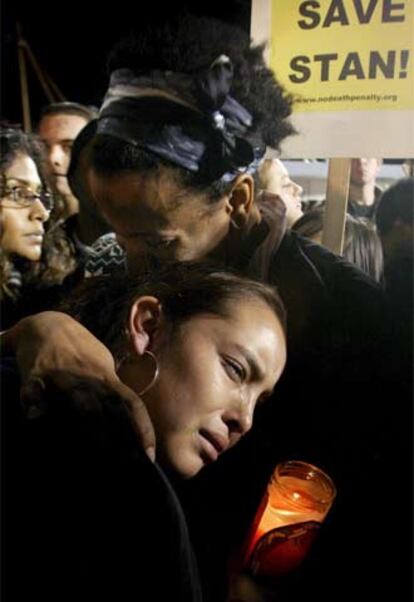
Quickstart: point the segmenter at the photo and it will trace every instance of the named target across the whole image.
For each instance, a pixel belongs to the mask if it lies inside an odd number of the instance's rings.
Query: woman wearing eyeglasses
[[[0,127],[0,273],[1,327],[6,328],[25,315],[47,307],[45,289],[60,284],[65,276],[75,268],[68,245],[59,229],[51,227],[46,234],[46,227],[53,205],[53,197],[48,191],[46,182],[42,173],[42,154],[40,145],[34,136],[28,135],[16,128]]]

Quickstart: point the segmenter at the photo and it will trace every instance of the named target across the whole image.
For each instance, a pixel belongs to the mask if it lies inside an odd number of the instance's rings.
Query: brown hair
[[[275,288],[211,266],[181,262],[172,262],[143,276],[133,277],[122,275],[115,275],[92,278],[83,282],[69,299],[64,304],[61,309],[79,321],[109,348],[115,356],[124,351],[124,334],[127,327],[130,308],[137,298],[144,295],[155,296],[161,303],[167,323],[173,330],[192,317],[204,313],[211,313],[226,317],[232,312],[228,302],[242,301],[247,298],[260,300],[270,308],[279,320],[284,331],[286,330],[286,316],[283,304]]]

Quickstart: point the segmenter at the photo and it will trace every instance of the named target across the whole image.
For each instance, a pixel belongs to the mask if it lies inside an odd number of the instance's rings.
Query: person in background
[[[376,217],[376,223],[383,245],[385,258],[390,261],[401,251],[405,249],[412,250],[413,236],[414,183],[414,177],[408,177],[397,181],[384,192],[378,205]]]
[[[383,245],[385,266],[384,273],[385,291],[392,310],[393,322],[399,336],[405,341],[406,358],[412,358],[413,324],[413,273],[414,239],[413,235],[414,191],[414,177],[407,177],[398,181],[387,189],[383,194],[378,205],[376,216],[377,228]]]
[[[42,110],[37,129],[37,133],[45,144],[47,157],[50,173],[50,178],[53,188],[60,196],[62,204],[55,212],[59,211],[58,217],[65,219],[79,212],[79,202],[73,194],[68,184],[67,175],[73,143],[78,134],[90,121],[96,117],[96,112],[78,103],[65,101],[49,104]]]
[[[206,466],[212,464],[251,429],[256,403],[269,397],[286,364],[285,310],[274,288],[207,266],[175,263],[135,279],[124,276],[88,279],[66,302],[68,311],[100,339],[112,354],[120,381],[139,395],[147,407],[157,434],[158,464],[151,463],[137,441],[132,426],[116,405],[81,411],[76,400],[50,397],[51,414],[25,421],[19,399],[18,379],[11,362],[6,365],[2,404],[3,419],[7,424],[7,437],[2,442],[2,524],[8,525],[2,535],[2,572],[8,586],[6,600],[41,600],[48,602],[58,600],[142,600],[192,602],[201,601],[198,578],[183,511],[171,485],[170,479],[191,479]]]
[[[347,213],[345,224],[345,236],[342,256],[348,261],[356,266],[375,280],[380,283],[382,282],[384,265],[382,245],[378,234],[374,225],[368,221],[361,218],[355,218]],[[324,214],[324,208],[308,210],[293,226],[294,231],[318,244],[322,245],[322,238]]]
[[[279,158],[269,158],[265,157],[259,168],[257,174],[257,182],[259,190],[263,190],[276,195],[283,201],[286,209],[286,225],[290,229],[296,221],[303,215],[302,204],[301,200],[303,191],[302,187],[290,179],[289,174],[285,166]]]
[[[76,177],[77,172],[80,168],[78,160],[81,164],[84,158],[79,156],[78,148],[83,148],[84,142],[84,137],[87,136],[87,127],[75,138],[72,148],[71,160],[68,171],[68,178],[69,186],[79,202],[79,213],[67,220],[66,224],[68,230],[72,232],[72,237],[77,244],[80,251],[84,250],[87,258],[92,254],[92,247],[94,242],[105,235],[112,236],[111,228],[91,198],[81,179]],[[69,177],[71,169],[74,173],[73,177]]]
[[[23,316],[47,307],[54,297],[50,288],[60,284],[63,280],[74,268],[69,242],[65,238],[63,232],[58,229],[47,231],[47,224],[53,205],[53,196],[47,186],[42,169],[43,160],[41,143],[36,137],[23,133],[20,129],[1,126],[0,133],[1,156],[0,161],[0,237],[1,323],[2,329],[10,326]]]
[[[402,164],[402,168],[405,175],[405,176],[410,177],[414,177],[414,159],[412,158],[410,159],[405,159],[403,163]]]
[[[381,188],[377,186],[376,179],[382,166],[382,159],[376,158],[352,158],[351,163],[350,180],[347,211],[351,216],[356,217],[365,218],[374,221],[375,212],[382,192]]]
[[[109,227],[81,187],[72,190],[68,182],[67,176],[73,148],[76,139],[85,126],[97,116],[97,109],[74,102],[65,101],[51,104],[45,107],[42,111],[37,130],[40,137],[45,144],[49,170],[49,177],[52,188],[56,194],[56,207],[52,216],[53,221],[59,220],[66,223],[65,228],[68,234],[75,244],[81,257],[83,251],[88,251],[83,247],[91,245],[99,236],[109,231]]]

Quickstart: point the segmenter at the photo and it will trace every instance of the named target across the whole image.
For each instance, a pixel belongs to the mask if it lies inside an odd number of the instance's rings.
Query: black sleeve
[[[159,468],[148,460],[137,444],[134,433],[121,407],[109,401],[101,412],[86,413],[55,393],[54,398],[48,400],[48,412],[44,417],[31,421],[9,419],[6,428],[13,433],[12,441],[6,438],[3,467],[3,555],[3,600],[9,602],[67,600],[117,600],[181,600],[185,602],[199,602],[201,598],[197,570],[182,510],[171,486]]]
[[[288,357],[285,371],[272,396],[256,413],[253,428],[236,446],[184,487],[182,494],[193,532],[207,599],[212,602],[223,599],[229,558],[243,543],[276,462],[289,459],[303,460],[320,466],[331,476],[338,490],[337,497],[311,553],[301,569],[284,582],[280,594],[280,602],[297,602],[306,598],[326,602],[337,601],[391,599],[396,583],[403,583],[407,592],[411,588],[412,475],[412,374],[407,371],[402,375],[400,345],[389,329],[390,319],[381,288],[356,268],[319,246],[288,232],[275,256],[270,281],[277,286],[287,307],[288,323]],[[392,505],[399,516],[387,512]]]

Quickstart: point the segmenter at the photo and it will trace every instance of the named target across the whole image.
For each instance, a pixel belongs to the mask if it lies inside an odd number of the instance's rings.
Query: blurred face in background
[[[79,133],[87,125],[87,121],[83,116],[60,113],[56,114],[46,115],[41,119],[38,130],[39,135],[45,143],[52,185],[61,196],[65,199],[74,198],[67,180],[67,173],[70,161],[73,142]],[[72,205],[66,209],[69,215],[78,212],[78,207],[72,200]]]
[[[375,182],[381,167],[382,161],[377,158],[355,158],[351,160],[351,170],[350,179],[351,183],[358,186],[362,186],[366,184],[375,184]]]
[[[8,255],[16,255],[31,261],[38,261],[41,256],[44,231],[44,223],[49,217],[49,212],[41,200],[43,187],[34,161],[28,155],[18,154],[2,175],[4,183],[1,195],[0,247]]]
[[[290,228],[303,214],[301,200],[303,191],[302,187],[297,184],[290,179],[287,169],[279,159],[274,158],[270,158],[264,160],[260,166],[258,172],[260,183],[260,188],[268,192],[278,195],[283,202],[286,208],[286,212],[287,226]]]

